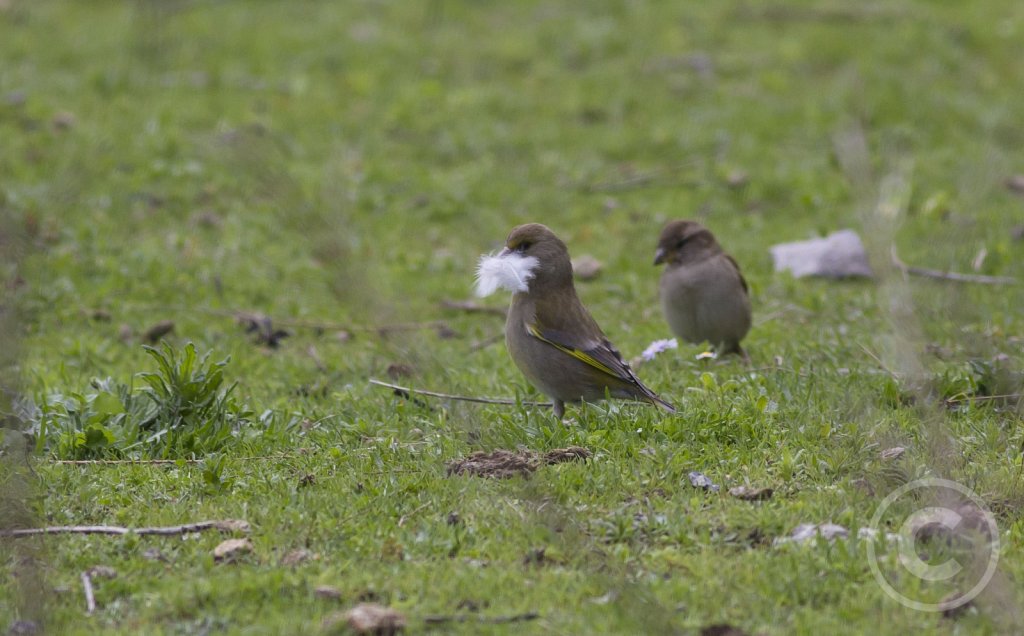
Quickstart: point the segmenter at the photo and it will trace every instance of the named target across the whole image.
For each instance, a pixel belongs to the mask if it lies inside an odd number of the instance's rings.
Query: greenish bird
[[[553,401],[556,418],[563,419],[566,402],[596,401],[611,397],[644,401],[674,413],[675,408],[644,385],[604,334],[594,319],[581,302],[574,287],[572,267],[567,247],[551,230],[542,224],[532,223],[515,227],[507,238],[504,249],[496,255],[482,257],[477,272],[477,295],[486,296],[501,288],[513,292],[505,329],[506,344],[512,360],[530,382]]]

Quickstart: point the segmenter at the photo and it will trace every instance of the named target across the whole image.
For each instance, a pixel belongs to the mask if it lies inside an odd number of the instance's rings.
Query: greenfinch
[[[573,271],[567,247],[550,229],[541,224],[531,223],[513,228],[500,254],[481,257],[477,273],[477,295],[486,296],[501,288],[513,292],[505,329],[506,345],[513,361],[530,383],[552,399],[556,418],[563,419],[566,402],[603,400],[606,396],[645,401],[674,413],[674,407],[644,385],[605,336],[596,322],[577,296],[573,281]]]
[[[709,342],[719,354],[736,353],[746,358],[746,353],[739,344],[751,327],[751,305],[747,284],[735,260],[724,251],[709,230],[697,222],[677,219],[668,223],[661,232],[654,260],[655,265],[666,264],[660,279],[660,300],[666,320],[676,336],[694,344]]]

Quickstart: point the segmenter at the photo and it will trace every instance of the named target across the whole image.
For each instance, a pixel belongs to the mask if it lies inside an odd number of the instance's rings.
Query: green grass
[[[63,536],[0,543],[0,630],[15,620],[40,621],[50,633],[311,633],[331,614],[369,597],[401,610],[418,633],[429,615],[462,614],[467,600],[485,617],[539,612],[535,622],[485,626],[495,633],[693,633],[712,623],[730,623],[753,633],[1007,633],[1021,630],[1021,411],[1016,402],[983,401],[946,408],[942,399],[1019,390],[1024,358],[1024,286],[960,285],[899,276],[886,266],[891,243],[908,264],[967,272],[984,248],[979,273],[1024,278],[1024,243],[1013,238],[1024,203],[1003,182],[1022,171],[1024,5],[1017,1],[848,3],[494,2],[70,2],[0,1],[0,215],[7,248],[3,307],[17,309],[17,328],[4,334],[5,374],[37,408],[79,394],[108,425],[119,410],[95,385],[139,393],[159,367],[143,348],[142,332],[162,319],[176,322],[167,340],[179,356],[189,341],[219,363],[231,402],[195,426],[217,431],[211,447],[61,446],[60,431],[39,421],[74,421],[74,415],[10,407],[36,427],[28,472],[5,434],[3,525],[39,524],[169,525],[205,519],[245,518],[255,550],[234,563],[215,563],[216,532],[182,538]],[[669,333],[656,304],[658,270],[650,265],[661,224],[678,217],[702,218],[741,264],[754,292],[755,326],[746,343],[753,365],[695,361],[699,348],[684,346],[639,368],[643,381],[680,407],[673,417],[639,405],[616,403],[570,409],[567,428],[543,411],[425,399],[422,406],[367,384],[394,363],[412,367],[401,382],[454,394],[535,397],[499,343],[476,351],[473,344],[501,332],[500,318],[444,310],[440,301],[468,297],[478,256],[497,247],[513,224],[538,220],[550,225],[576,255],[591,254],[605,265],[598,280],[579,284],[580,296],[627,358]],[[945,476],[975,489],[996,512],[1004,551],[997,576],[973,609],[954,621],[898,605],[875,583],[862,542],[772,547],[771,540],[806,522],[866,526],[883,497],[900,484],[921,476]],[[881,277],[868,283],[795,280],[772,272],[768,246],[848,227],[861,232]],[[493,480],[446,476],[446,463],[476,450],[527,448],[542,451],[572,444],[592,450],[590,462],[541,467],[530,479]],[[275,348],[257,342],[230,315],[236,311],[261,312],[292,333]],[[165,465],[66,465],[60,457],[188,457],[202,460]],[[883,182],[895,175],[907,198],[893,224],[874,215]],[[87,616],[79,575],[96,564],[114,567],[118,577],[96,581],[97,612]],[[859,129],[870,152],[861,177],[838,141]],[[748,504],[724,493],[737,484],[773,487],[772,500]],[[456,338],[430,328],[378,333],[381,326],[443,320]],[[697,469],[722,486],[719,494],[697,491],[686,476]],[[280,563],[296,547],[318,556],[295,567]],[[882,461],[878,451],[899,444],[909,451],[897,462]],[[482,626],[470,621],[437,629],[476,634]],[[338,588],[341,601],[316,597],[320,584]],[[936,583],[921,593],[940,598],[950,590]],[[900,572],[892,550],[882,567]],[[544,548],[541,564],[523,558]]]

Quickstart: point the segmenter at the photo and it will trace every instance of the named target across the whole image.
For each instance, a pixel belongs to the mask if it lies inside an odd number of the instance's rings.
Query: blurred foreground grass
[[[371,598],[405,612],[416,632],[430,615],[509,616],[536,611],[537,620],[510,624],[446,623],[443,632],[673,633],[726,622],[754,633],[1019,632],[1021,417],[1017,400],[946,401],[1020,390],[1023,286],[960,285],[900,277],[887,266],[890,244],[912,265],[1024,278],[1023,199],[1005,183],[1024,170],[1020,56],[1024,5],[1014,1],[850,3],[488,2],[38,2],[0,1],[0,208],[4,237],[25,236],[28,247],[5,267],[4,310],[18,309],[18,328],[7,332],[21,399],[7,409],[36,427],[32,494],[15,487],[25,473],[6,433],[4,485],[44,523],[146,526],[231,517],[249,520],[254,550],[234,563],[215,563],[216,532],[182,538],[65,536],[0,543],[8,576],[0,582],[0,628],[29,619],[56,633],[310,633],[335,611]],[[602,275],[579,292],[613,341],[630,357],[667,332],[656,304],[657,271],[649,265],[660,225],[675,217],[701,217],[741,263],[754,292],[756,325],[747,342],[754,364],[697,362],[695,346],[664,354],[639,370],[646,383],[682,407],[673,417],[621,402],[573,410],[573,425],[562,428],[543,410],[398,399],[365,381],[391,372],[403,383],[466,395],[534,396],[499,344],[474,346],[502,331],[500,318],[444,310],[441,301],[468,297],[477,255],[496,247],[514,224],[538,219],[552,226],[576,256],[589,253],[603,263]],[[1004,548],[998,575],[968,613],[954,620],[897,605],[875,582],[861,541],[771,547],[802,522],[866,526],[880,501],[897,486],[923,476],[945,476],[975,489],[996,512]],[[66,405],[87,403],[98,423],[119,415],[110,387],[139,392],[138,373],[158,370],[141,346],[148,328],[172,320],[171,351],[211,351],[232,390],[233,441],[172,465],[66,465],[58,457],[133,457],[142,449],[97,442],[68,451],[54,422],[77,421]],[[878,281],[831,283],[772,274],[767,247],[845,227],[861,231],[880,277]],[[530,477],[499,481],[446,476],[445,464],[476,449],[548,449],[584,445],[595,454],[589,462],[542,467]],[[96,564],[114,567],[117,577],[96,581],[97,612],[86,616],[79,575]],[[772,500],[752,504],[724,494],[735,485],[772,487]],[[896,184],[896,217],[882,223],[876,214],[884,183]],[[686,476],[697,469],[723,487],[717,494],[695,490]],[[235,320],[239,312],[271,317],[251,334]],[[949,588],[903,581],[925,598],[941,598]],[[909,449],[899,461],[882,460],[879,452],[897,445]],[[318,585],[336,588],[341,601],[315,594]],[[300,548],[308,558],[295,566],[281,561]],[[882,567],[901,572],[893,550]]]

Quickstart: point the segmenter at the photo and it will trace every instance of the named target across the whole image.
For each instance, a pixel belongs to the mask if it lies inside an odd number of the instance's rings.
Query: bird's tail
[[[652,404],[656,405],[669,413],[675,413],[676,411],[675,407],[670,403],[661,398],[652,392],[647,397]]]

